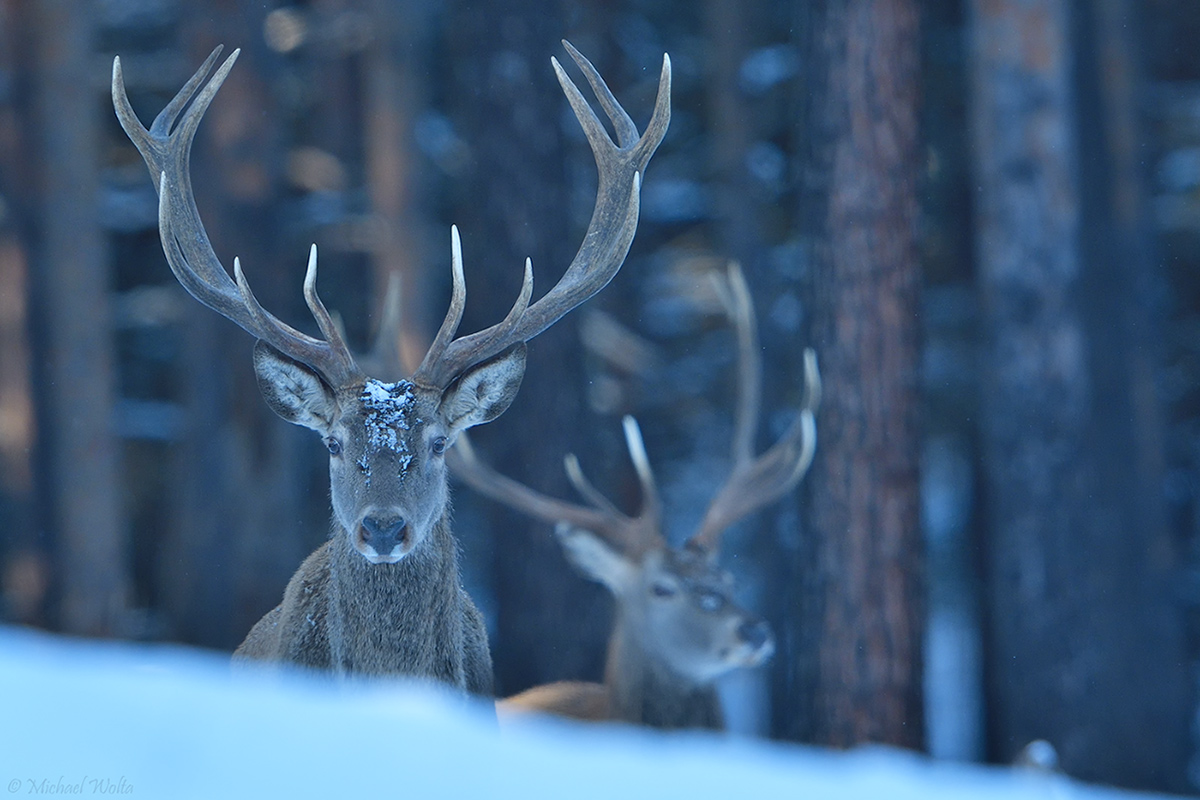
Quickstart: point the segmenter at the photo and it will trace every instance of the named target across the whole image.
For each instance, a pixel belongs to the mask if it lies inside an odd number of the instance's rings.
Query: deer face
[[[705,554],[686,549],[656,548],[636,558],[620,553],[592,532],[561,525],[556,531],[570,560],[585,573],[609,587],[616,599],[620,619],[646,653],[697,685],[708,684],[735,668],[758,666],[774,652],[773,638],[767,623],[733,602],[733,578]]]
[[[354,549],[374,565],[396,563],[420,546],[446,510],[448,493],[444,453],[462,430],[497,418],[514,399],[525,369],[523,345],[467,371],[445,391],[424,387],[407,380],[390,383],[368,378],[334,390],[314,370],[261,343],[255,349],[255,368],[260,388],[269,406],[285,419],[318,432],[330,454],[331,499],[334,519]]]

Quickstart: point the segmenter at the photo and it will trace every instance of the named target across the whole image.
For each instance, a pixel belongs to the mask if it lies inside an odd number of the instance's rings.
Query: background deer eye
[[[434,439],[431,445],[433,453],[437,455],[441,455],[445,452],[447,444],[447,438],[443,436],[439,436]]]
[[[342,446],[339,440],[333,437],[325,437],[324,442],[331,455],[335,456],[340,454],[342,450]]]
[[[651,591],[654,596],[662,598],[673,596],[676,592],[674,588],[669,585],[662,583],[656,583],[651,586]]]

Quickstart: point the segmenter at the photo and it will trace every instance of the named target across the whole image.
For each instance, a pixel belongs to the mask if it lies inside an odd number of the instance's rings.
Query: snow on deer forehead
[[[372,450],[387,449],[402,455],[407,454],[408,448],[407,442],[399,435],[399,431],[410,429],[411,425],[420,421],[410,417],[416,405],[412,383],[404,380],[393,383],[387,383],[368,378],[359,397],[367,411],[365,422],[368,444]],[[410,456],[405,459],[405,463],[410,460]]]

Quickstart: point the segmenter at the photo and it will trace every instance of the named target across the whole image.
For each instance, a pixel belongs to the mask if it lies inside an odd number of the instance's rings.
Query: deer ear
[[[523,342],[494,358],[472,368],[459,377],[444,393],[439,410],[445,424],[453,436],[470,427],[492,421],[503,413],[515,398],[524,374],[526,349]]]
[[[557,523],[555,533],[569,562],[588,577],[605,585],[617,595],[633,582],[636,568],[629,558],[619,552],[593,532],[564,523]]]
[[[254,347],[253,361],[259,389],[269,407],[285,420],[311,429],[326,435],[330,433],[337,408],[334,392],[312,368],[283,354],[273,347],[260,340]]]

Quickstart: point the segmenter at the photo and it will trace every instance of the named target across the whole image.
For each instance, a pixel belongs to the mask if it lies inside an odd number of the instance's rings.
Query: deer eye
[[[704,591],[698,594],[697,601],[701,609],[710,612],[714,612],[720,610],[725,604],[725,598],[717,592],[711,591]]]
[[[339,440],[331,436],[329,436],[324,438],[324,442],[331,455],[335,456],[340,454],[342,450],[342,446]]]
[[[431,446],[432,450],[435,455],[443,455],[447,446],[447,438],[443,436],[438,436],[432,441]]]
[[[651,587],[651,593],[656,597],[663,598],[670,597],[676,594],[676,590],[670,585],[663,583],[654,583]]]

